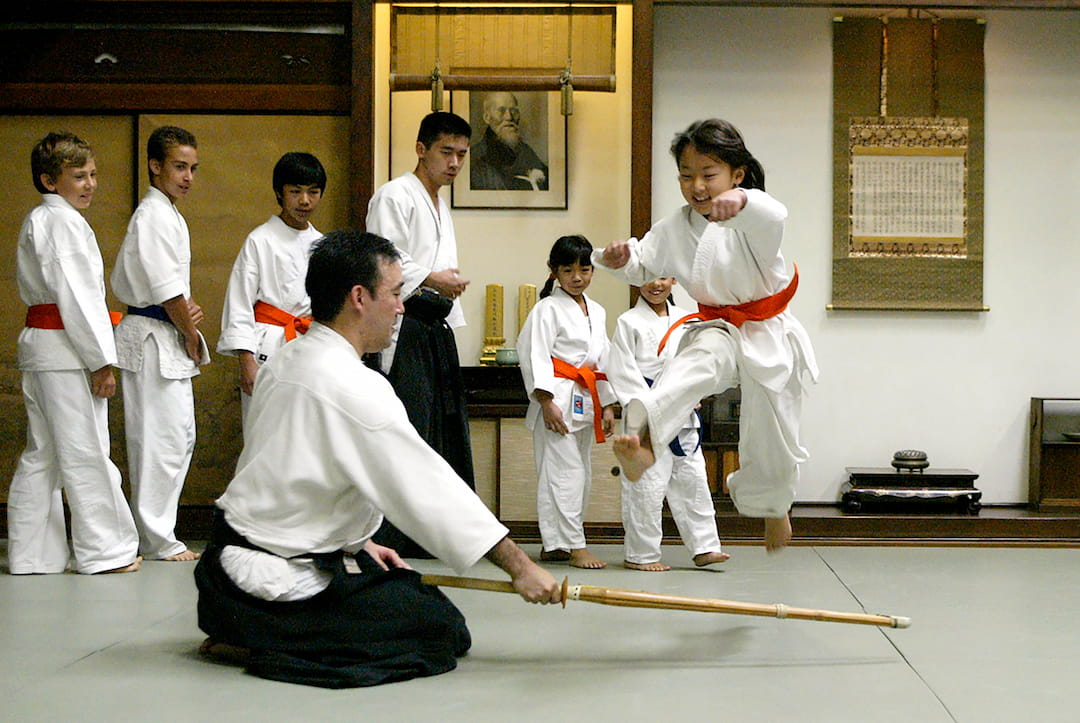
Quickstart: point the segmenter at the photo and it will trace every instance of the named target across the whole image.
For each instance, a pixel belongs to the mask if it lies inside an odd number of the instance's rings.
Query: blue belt
[[[137,307],[129,305],[127,309],[128,314],[143,316],[163,321],[169,323],[173,323],[163,306],[159,305],[153,305],[145,307]]]

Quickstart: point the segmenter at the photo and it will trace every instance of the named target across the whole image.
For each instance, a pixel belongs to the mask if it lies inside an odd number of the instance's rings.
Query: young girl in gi
[[[534,455],[538,479],[538,518],[543,545],[541,561],[564,561],[581,568],[603,568],[607,564],[587,551],[583,527],[583,515],[591,484],[591,449],[594,439],[601,443],[614,429],[614,393],[602,373],[609,349],[604,308],[584,295],[593,275],[592,245],[581,235],[559,237],[552,248],[548,260],[550,276],[521,330],[517,344],[523,378],[530,400],[525,423],[533,432]]]
[[[816,381],[817,367],[809,337],[800,323],[786,308],[799,278],[788,271],[780,249],[787,212],[785,206],[764,191],[764,170],[747,149],[739,131],[727,121],[713,119],[696,122],[676,136],[670,148],[678,166],[680,188],[687,205],[660,221],[640,240],[617,241],[594,253],[593,260],[636,286],[662,276],[674,276],[699,304],[700,322],[691,325],[660,381],[646,392],[636,395],[624,409],[625,434],[613,439],[616,454],[628,479],[637,481],[656,460],[701,399],[739,384],[741,391],[739,470],[727,477],[728,488],[740,514],[765,519],[765,547],[776,552],[790,542],[791,526],[788,513],[795,496],[800,464],[809,458],[798,437],[805,374]]]
[[[671,568],[661,561],[662,509],[665,496],[681,537],[698,567],[725,561],[730,557],[722,552],[717,530],[714,505],[708,486],[705,462],[700,446],[700,422],[697,413],[691,413],[676,436],[635,483],[622,476],[622,515],[624,530],[624,567],[645,571],[666,571]],[[627,404],[633,395],[646,392],[661,376],[666,362],[673,356],[684,328],[675,328],[662,354],[657,353],[658,346],[674,323],[689,313],[670,302],[675,278],[663,277],[640,286],[640,296],[634,307],[620,315],[616,324],[607,371],[608,378],[621,402]]]

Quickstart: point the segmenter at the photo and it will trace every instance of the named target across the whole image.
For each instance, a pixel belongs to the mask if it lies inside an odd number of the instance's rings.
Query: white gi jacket
[[[130,306],[141,307],[157,305],[181,295],[190,299],[190,237],[186,222],[175,206],[163,192],[151,185],[131,218],[110,279],[113,292],[120,301]],[[161,377],[171,379],[186,379],[200,374],[197,366],[187,355],[178,330],[170,323],[142,316],[126,314],[116,330],[118,367],[133,372],[142,369],[143,341],[152,335],[159,349]],[[207,354],[204,363],[210,362]]]
[[[460,573],[478,561],[509,532],[449,465],[420,438],[386,378],[365,366],[353,346],[333,329],[314,322],[307,334],[284,346],[261,370],[255,386],[249,418],[252,435],[246,440],[234,477],[217,503],[231,526],[251,542],[281,557],[359,548],[377,531],[383,516]]]
[[[610,344],[606,332],[606,313],[603,307],[585,295],[589,315],[585,315],[575,300],[557,285],[551,295],[538,301],[530,312],[519,334],[517,343],[523,380],[530,400],[525,422],[530,430],[543,423],[542,409],[533,394],[536,389],[549,391],[562,412],[568,429],[573,432],[593,425],[594,413],[589,391],[572,380],[554,376],[552,356],[578,367],[585,367],[605,372]],[[601,406],[613,405],[617,399],[608,381],[598,381],[597,388]]]
[[[261,365],[285,342],[285,327],[255,321],[254,306],[257,301],[262,301],[295,316],[310,316],[310,300],[304,286],[311,246],[323,236],[312,224],[303,230],[294,229],[275,215],[250,233],[236,258],[227,287],[222,316],[222,332],[217,345],[218,353],[237,357],[239,350],[252,351]]]
[[[658,379],[667,361],[676,353],[682,336],[685,332],[685,325],[674,329],[662,353],[657,355],[659,344],[673,324],[691,312],[669,303],[667,316],[658,316],[643,297],[639,297],[635,306],[620,315],[617,319],[605,372],[611,385],[621,404],[625,407],[632,398],[640,396],[649,389],[646,378],[654,381]],[[686,427],[696,428],[700,426],[698,415],[691,413],[687,419]]]
[[[738,215],[726,222],[710,222],[687,206],[656,223],[641,240],[630,239],[631,259],[622,269],[608,269],[632,285],[640,285],[660,277],[673,276],[696,302],[713,306],[734,305],[767,297],[785,289],[791,279],[780,249],[787,211],[783,204],[759,189],[745,189],[747,204]],[[761,321],[747,321],[739,327],[720,321],[703,323],[726,325],[740,348],[740,366],[751,379],[773,391],[780,391],[794,372],[807,371],[816,381],[818,369],[809,335],[791,312],[787,310],[777,316]],[[601,249],[596,249],[592,258],[594,265],[604,267]]]
[[[413,172],[407,172],[380,187],[369,202],[366,224],[367,230],[390,240],[402,254],[401,263],[404,281],[403,298],[408,298],[418,289],[429,273],[458,267],[456,240],[454,229],[448,206],[440,197],[437,209],[419,178]],[[452,329],[465,326],[465,320],[459,299],[455,299],[450,313],[445,320]]]
[[[22,328],[18,340],[18,369],[29,372],[86,369],[94,371],[116,363],[117,358],[112,326],[106,305],[103,262],[94,232],[79,211],[58,194],[42,194],[43,203],[28,214],[20,230],[17,252],[17,281],[20,297],[26,305],[57,304],[64,323],[64,330]]]

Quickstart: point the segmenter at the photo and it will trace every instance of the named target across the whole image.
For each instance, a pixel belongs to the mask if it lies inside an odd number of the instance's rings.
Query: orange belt
[[[254,306],[255,321],[268,324],[284,327],[284,333],[286,341],[294,340],[298,333],[305,334],[310,326],[311,317],[297,317],[269,304],[262,301],[257,301]]]
[[[745,321],[759,321],[774,317],[784,311],[797,290],[799,277],[796,265],[792,280],[786,288],[780,292],[764,298],[736,305],[714,306],[699,304],[697,313],[690,314],[676,321],[665,334],[658,347],[657,354],[662,352],[670,336],[675,329],[688,321],[697,320],[707,321],[725,320],[739,328]]]
[[[593,403],[594,419],[594,433],[597,443],[605,443],[605,437],[602,422],[602,408],[600,404],[596,381],[607,381],[605,374],[586,367],[576,367],[569,363],[557,358],[552,357],[553,366],[556,377],[569,379],[588,389]]]
[[[32,328],[55,330],[61,330],[65,328],[57,304],[41,304],[28,307],[24,326]],[[123,315],[119,312],[109,312],[111,324],[114,326],[118,324]]]

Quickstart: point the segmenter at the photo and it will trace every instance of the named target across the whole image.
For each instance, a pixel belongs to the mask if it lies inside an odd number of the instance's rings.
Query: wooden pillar
[[[639,237],[651,227],[652,126],[653,90],[653,0],[633,0],[632,63],[632,79],[631,158],[633,165],[631,172],[631,190],[630,229],[632,234]]]
[[[352,9],[351,42],[352,52],[350,132],[349,149],[349,179],[350,196],[349,215],[350,227],[364,230],[368,203],[374,192],[374,102],[374,0],[353,0]]]

